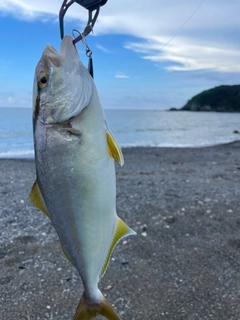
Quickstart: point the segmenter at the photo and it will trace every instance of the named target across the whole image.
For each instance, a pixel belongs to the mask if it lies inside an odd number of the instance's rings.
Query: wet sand
[[[117,167],[117,208],[119,216],[139,234],[120,241],[115,249],[108,269],[99,286],[109,302],[114,305],[122,320],[141,320],[145,319],[158,320],[201,320],[205,319],[228,320],[240,320],[240,314],[240,151],[240,141],[230,144],[204,148],[134,148],[124,149],[125,164],[123,168]],[[35,177],[34,160],[23,160],[1,159],[0,164],[0,320],[40,319],[71,320],[83,290],[79,276],[63,255],[55,232],[49,220],[45,215],[29,205],[27,198]]]

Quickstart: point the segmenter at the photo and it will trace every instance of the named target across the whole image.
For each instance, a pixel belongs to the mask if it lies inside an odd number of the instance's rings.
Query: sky
[[[86,39],[93,53],[94,73],[94,78],[103,107],[107,109],[154,109],[165,110],[173,107],[180,108],[193,96],[207,89],[221,85],[229,85],[240,84],[240,43],[239,39],[240,25],[239,13],[240,9],[240,0],[234,0],[127,0],[110,0],[101,8],[99,16],[94,28],[94,34],[89,35]],[[62,0],[0,0],[0,107],[32,107],[32,86],[35,68],[47,43],[59,49],[61,41],[60,37],[58,15]],[[88,11],[74,2],[67,12],[65,18],[65,34],[71,34],[73,29],[83,31],[88,19]],[[81,60],[87,65],[84,44],[78,43],[78,48]]]

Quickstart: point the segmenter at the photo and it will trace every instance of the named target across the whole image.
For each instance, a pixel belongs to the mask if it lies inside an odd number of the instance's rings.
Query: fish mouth
[[[63,38],[61,44],[59,53],[52,45],[48,44],[47,45],[43,53],[44,59],[48,67],[51,67],[58,68],[67,63],[77,61],[79,58],[77,50],[74,44],[73,43],[73,38],[68,35]]]
[[[47,45],[43,53],[44,59],[48,66],[49,67],[55,67],[57,68],[61,66],[61,55],[52,45],[48,44]]]

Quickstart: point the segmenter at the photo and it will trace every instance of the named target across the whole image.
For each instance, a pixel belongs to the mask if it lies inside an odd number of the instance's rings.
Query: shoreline
[[[122,150],[133,149],[142,149],[140,148],[146,149],[150,148],[157,149],[181,149],[179,150],[188,149],[200,149],[209,148],[222,147],[230,145],[239,144],[240,142],[240,137],[239,140],[235,140],[230,142],[223,143],[210,145],[198,146],[175,146],[129,146],[121,147]],[[18,157],[20,158],[14,157],[8,157],[10,158],[4,157],[0,157],[0,161],[3,160],[26,160],[30,161],[33,160],[34,162],[34,157],[29,158],[27,157]]]
[[[137,236],[125,238],[117,244],[107,271],[100,283],[101,290],[123,320],[141,320],[149,317],[153,320],[176,320],[197,319],[240,320],[240,275],[239,271],[240,257],[240,209],[239,205],[240,193],[239,185],[240,177],[240,141],[215,146],[194,148],[140,147],[123,148],[125,163],[123,169],[116,164],[117,190],[117,214],[132,228],[137,232]],[[29,204],[27,198],[35,179],[35,167],[33,158],[0,159],[0,221],[1,225],[0,242],[0,319],[39,319],[68,320],[72,318],[82,293],[82,284],[75,270],[65,258],[62,253],[56,233],[47,217]]]

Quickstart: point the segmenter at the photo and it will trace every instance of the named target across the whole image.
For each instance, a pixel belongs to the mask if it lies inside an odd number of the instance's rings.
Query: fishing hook
[[[88,66],[88,70],[90,74],[92,77],[93,79],[94,75],[93,68],[92,51],[89,47],[85,36],[84,34],[75,29],[72,30],[73,38],[74,36],[74,32],[76,32],[80,35],[76,38],[74,38],[73,42],[74,44],[76,39],[81,39],[85,47],[86,51],[86,55],[89,59]]]

